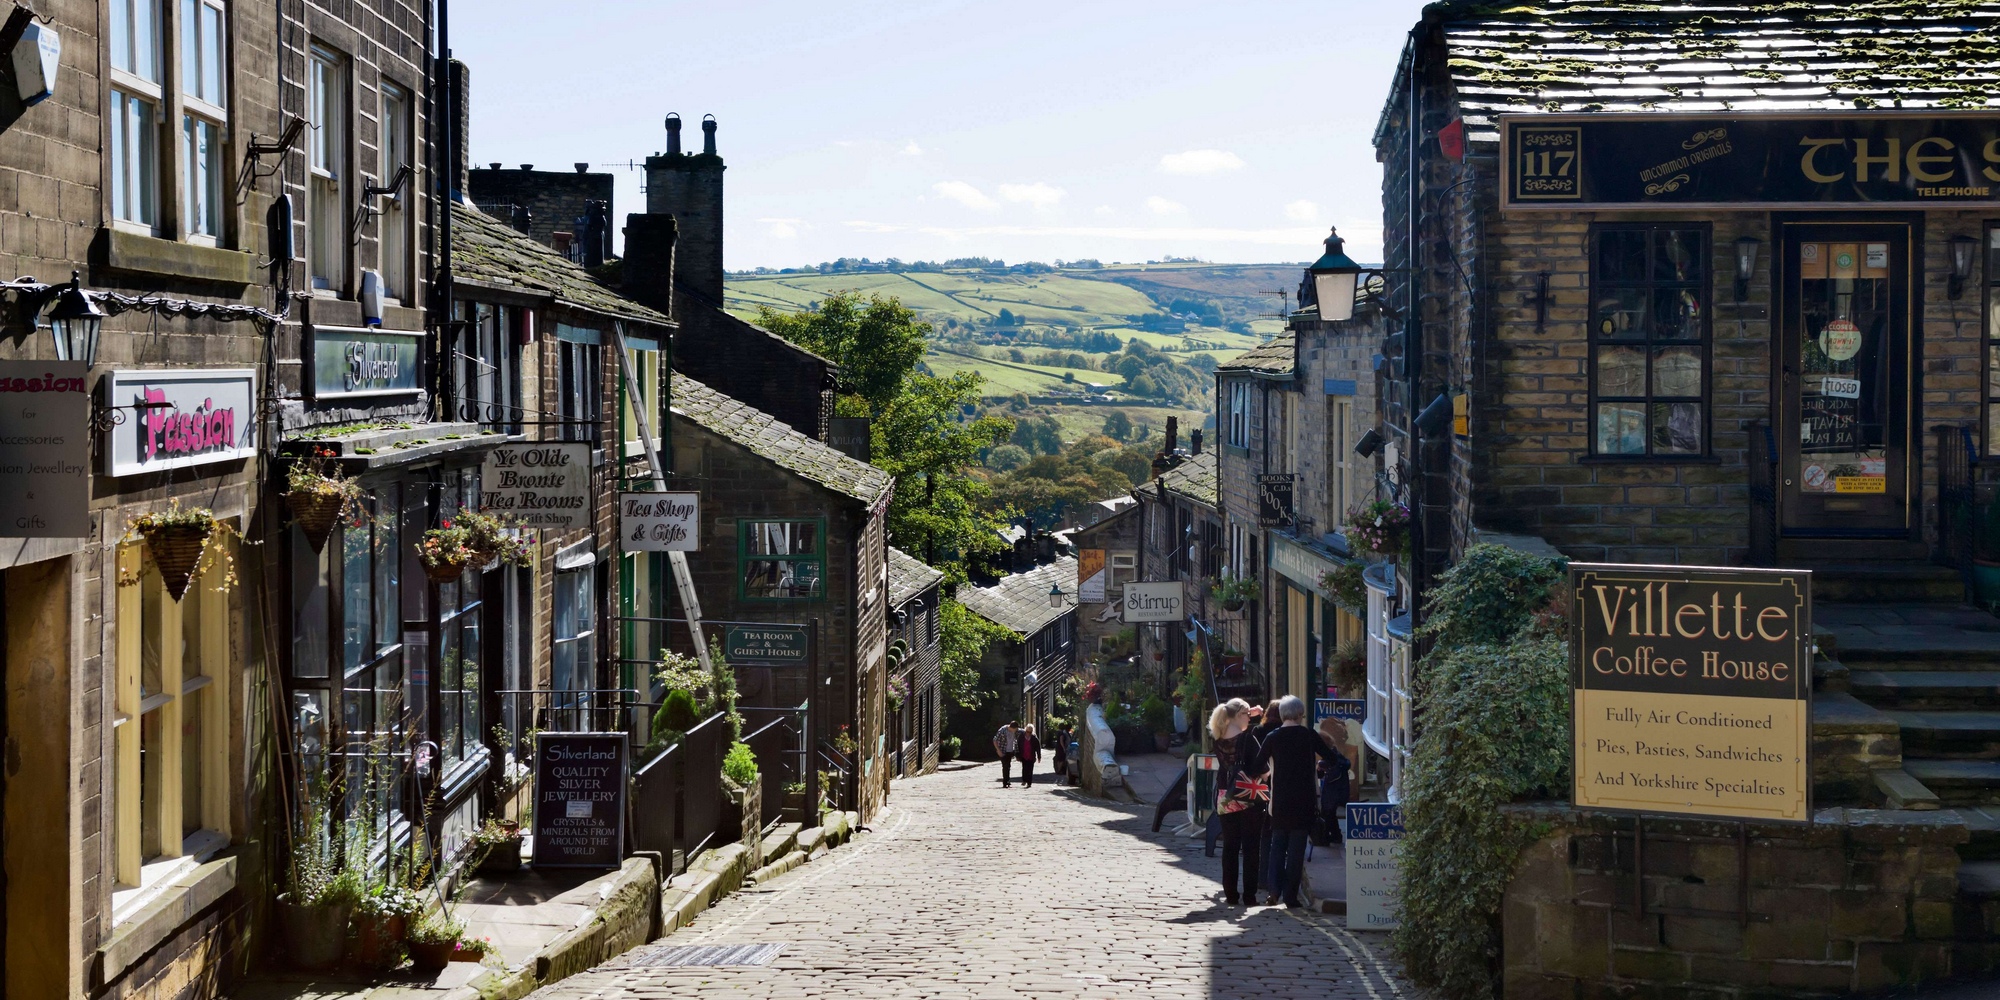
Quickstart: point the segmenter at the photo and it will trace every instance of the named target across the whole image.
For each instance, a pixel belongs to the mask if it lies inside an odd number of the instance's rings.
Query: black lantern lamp
[[[1060,609],[1067,604],[1076,603],[1058,584],[1052,586],[1048,594],[1050,609]]]
[[[53,306],[47,314],[57,359],[67,361],[81,361],[90,367],[95,364],[101,330],[105,314],[80,287],[80,273],[73,271],[71,284],[55,293]]]
[[[1962,234],[1951,237],[1949,242],[1950,250],[1950,272],[1947,291],[1948,299],[1955,301],[1962,297],[1965,286],[1971,275],[1978,242],[1974,237]]]
[[[1739,304],[1747,301],[1751,280],[1754,275],[1761,249],[1761,241],[1753,236],[1743,236],[1736,239],[1736,267],[1734,287],[1734,301]]]
[[[1325,253],[1307,269],[1312,276],[1322,321],[1345,321],[1352,318],[1358,283],[1364,268],[1344,254],[1342,241],[1334,228],[1324,242]]]

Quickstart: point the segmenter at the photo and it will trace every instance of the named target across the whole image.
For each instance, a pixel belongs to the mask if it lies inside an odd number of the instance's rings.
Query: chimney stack
[[[1202,453],[1203,433],[1202,429],[1196,429],[1191,431],[1189,436],[1192,455],[1198,456]]]
[[[712,115],[705,115],[702,122],[703,138],[703,155],[710,156],[717,156],[716,141],[717,120]]]
[[[469,188],[470,165],[469,154],[469,70],[463,62],[452,58],[446,69],[450,91],[449,123],[451,148],[450,153],[452,175],[448,193],[452,201],[463,201]]]
[[[512,214],[511,225],[516,231],[526,234],[531,233],[533,218],[533,214],[527,206],[515,203],[512,207]]]
[[[715,152],[716,121],[711,114],[702,121],[704,152],[696,156],[681,155],[679,139],[680,120],[677,114],[667,117],[668,153],[646,160],[646,213],[655,217],[671,216],[676,226],[672,286],[706,304],[720,309],[724,294],[723,257],[723,174],[726,166]],[[636,231],[628,220],[627,260],[631,258],[631,235]],[[626,284],[627,294],[634,294],[634,284],[628,273]],[[642,297],[641,301],[663,310],[665,306]]]
[[[1170,456],[1178,450],[1179,441],[1178,430],[1178,417],[1169,415],[1166,419],[1165,436],[1163,448],[1163,454]]]
[[[678,156],[682,154],[681,137],[681,119],[677,113],[669,113],[665,120],[665,124],[667,132],[667,144],[665,156]]]

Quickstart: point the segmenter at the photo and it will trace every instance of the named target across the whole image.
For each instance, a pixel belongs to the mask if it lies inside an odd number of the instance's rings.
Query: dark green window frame
[[[826,596],[826,519],[822,517],[785,518],[769,517],[738,520],[738,568],[737,573],[739,598],[746,601],[770,601],[777,602],[819,600]],[[809,525],[813,533],[810,550],[792,553],[752,553],[753,532],[759,525]],[[777,587],[786,587],[795,592],[787,594],[773,594],[768,591]],[[753,573],[769,582],[752,587]],[[810,587],[801,587],[809,579]]]
[[[1710,455],[1712,278],[1712,226],[1707,222],[1597,223],[1590,230],[1590,295],[1588,354],[1585,370],[1589,380],[1587,434],[1591,459],[1626,461],[1682,461],[1703,459]]]

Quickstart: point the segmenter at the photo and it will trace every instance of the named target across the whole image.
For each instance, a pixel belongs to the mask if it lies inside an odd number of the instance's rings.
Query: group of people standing
[[[1350,763],[1314,730],[1306,726],[1306,704],[1296,696],[1285,696],[1264,709],[1234,698],[1220,705],[1210,714],[1209,727],[1218,761],[1217,809],[1222,837],[1222,883],[1225,905],[1257,905],[1261,873],[1268,890],[1263,904],[1299,907],[1305,852],[1316,823],[1329,822],[1315,763],[1324,760],[1328,774],[1336,777],[1344,801]]]
[[[994,751],[1001,761],[1003,787],[1012,787],[1012,765],[1018,761],[1021,769],[1021,780],[1024,787],[1032,787],[1034,780],[1034,768],[1039,759],[1043,746],[1032,723],[1022,727],[1017,721],[1009,720],[995,735],[993,741]],[[1068,733],[1058,731],[1052,749],[1052,763],[1058,785],[1062,783],[1067,770],[1066,753],[1068,742]]]

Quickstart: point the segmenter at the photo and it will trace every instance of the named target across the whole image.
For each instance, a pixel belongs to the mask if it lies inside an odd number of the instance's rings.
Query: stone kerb
[[[1801,997],[1883,989],[1977,970],[1953,968],[1954,904],[1958,891],[1959,846],[1970,838],[1955,813],[1822,809],[1811,826],[1749,825],[1749,924],[1738,923],[1738,826],[1733,823],[1648,819],[1644,855],[1644,916],[1634,912],[1633,819],[1554,804],[1509,806],[1509,812],[1548,831],[1523,853],[1502,905],[1504,995],[1511,1000],[1643,996],[1665,998]]]

